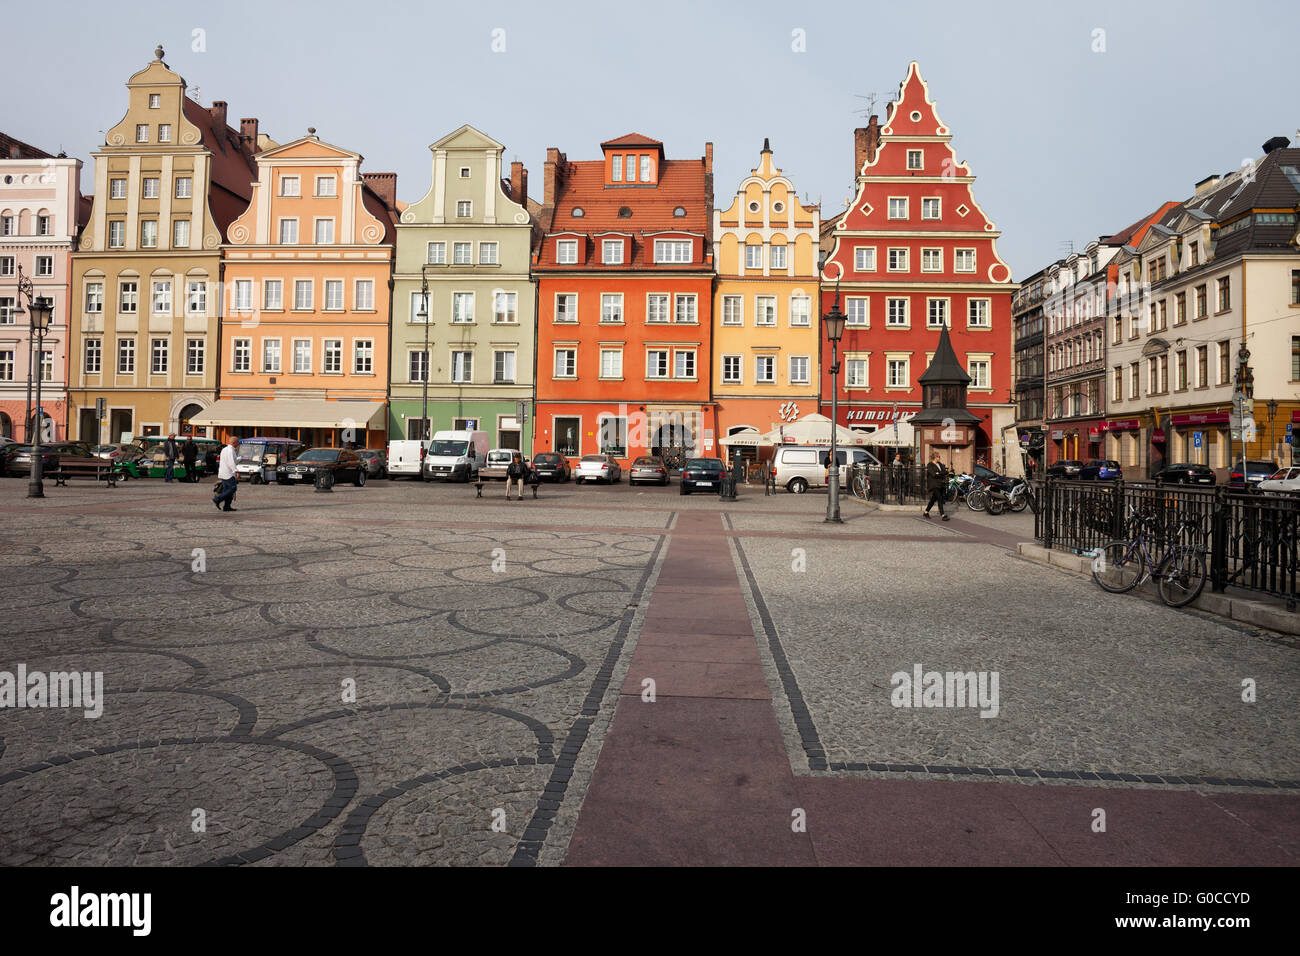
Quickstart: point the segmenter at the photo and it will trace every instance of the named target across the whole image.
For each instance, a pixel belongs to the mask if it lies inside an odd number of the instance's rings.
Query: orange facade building
[[[625,465],[640,454],[713,455],[717,449],[710,379],[713,264],[710,233],[712,217],[712,143],[699,160],[666,160],[661,142],[634,133],[602,144],[602,160],[571,162],[554,147],[547,152],[541,239],[533,260],[539,290],[535,451],[557,451],[571,458],[608,451]]]
[[[218,403],[204,414],[203,422],[237,435],[265,434],[298,439],[309,445],[386,447],[390,280],[395,243],[396,175],[360,173],[361,155],[323,142],[310,130],[308,136],[258,154],[258,177],[248,209],[231,225],[223,252],[225,304],[221,321]]]

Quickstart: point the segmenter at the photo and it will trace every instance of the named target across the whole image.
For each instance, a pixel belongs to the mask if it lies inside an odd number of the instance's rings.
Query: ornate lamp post
[[[49,328],[53,310],[48,300],[35,296],[32,280],[23,275],[20,267],[18,281],[18,292],[27,299],[27,312],[30,318],[31,335],[35,342],[34,359],[35,369],[29,361],[29,375],[35,374],[35,414],[36,423],[34,440],[28,435],[31,452],[31,459],[28,498],[44,498],[43,490],[40,443],[44,415],[41,404],[41,386],[43,366],[43,339]],[[14,314],[23,314],[21,300]],[[31,415],[28,422],[30,432]]]
[[[427,263],[421,267],[421,293],[420,308],[416,315],[424,323],[425,331],[424,353],[422,375],[422,411],[420,440],[426,440],[431,437],[427,412],[428,396],[428,385],[430,369],[429,338],[429,317],[427,274]],[[421,466],[423,461],[423,455],[421,455]]]
[[[846,318],[839,308],[839,295],[837,282],[834,303],[830,312],[822,317],[828,341],[832,344],[832,412],[828,486],[827,523],[842,523],[839,505],[839,472],[837,458],[837,434],[838,424],[837,405],[839,364],[838,355],[838,344],[843,334]]]
[[[1269,437],[1270,441],[1269,448],[1269,453],[1270,457],[1275,453],[1276,449],[1274,423],[1279,403],[1275,400],[1269,400],[1266,405],[1269,422]]]

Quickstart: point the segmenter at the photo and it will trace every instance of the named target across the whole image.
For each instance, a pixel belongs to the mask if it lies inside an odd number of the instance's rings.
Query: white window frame
[[[665,380],[670,378],[673,368],[671,350],[666,348],[646,348],[645,379],[650,380]],[[652,356],[658,358],[653,375],[651,367]]]
[[[755,327],[775,327],[778,323],[778,308],[776,295],[755,295]],[[770,304],[770,317],[765,316],[764,306]]]
[[[505,290],[499,289],[493,291],[493,324],[502,325],[518,324],[518,293],[514,290]],[[504,312],[501,307],[503,299],[510,305]]]
[[[698,306],[698,296],[694,293],[676,293],[674,297],[673,320],[674,324],[698,325],[699,321]],[[682,318],[684,306],[689,314],[689,318]]]
[[[426,264],[432,264],[443,265],[447,264],[446,251],[446,241],[431,241],[427,243]]]
[[[473,204],[472,200],[457,200],[456,207],[456,218],[473,218]]]
[[[886,298],[886,312],[885,327],[893,329],[905,329],[910,328],[910,297],[895,296]],[[892,305],[897,302],[901,302],[903,317],[901,322],[894,319]]]
[[[754,385],[777,385],[776,362],[777,355],[772,353],[754,355],[754,366],[755,372]],[[765,367],[769,371],[766,377],[762,372]]]
[[[721,325],[731,327],[743,327],[744,323],[743,295],[729,295],[722,295]]]
[[[623,363],[624,349],[620,347],[601,347],[600,351],[599,378],[605,380],[623,380]],[[617,357],[611,362],[607,363],[608,357]]]
[[[908,171],[924,170],[924,150],[918,149],[907,149],[906,167]],[[914,157],[917,161],[914,165],[913,161]]]
[[[578,293],[570,292],[556,292],[554,306],[554,324],[578,324]],[[563,309],[564,318],[561,318],[561,301],[567,305],[571,299],[573,310]]]
[[[573,346],[565,346],[563,347],[555,347],[553,353],[553,378],[557,380],[572,380],[577,378],[577,348]],[[561,358],[565,358],[564,371],[561,370]]]
[[[479,241],[478,246],[478,265],[499,265],[499,243],[496,241]]]
[[[870,296],[846,296],[845,303],[846,328],[859,329],[870,328]],[[855,308],[861,306],[861,321],[853,321]]]
[[[261,341],[261,355],[260,370],[262,374],[281,374],[283,366],[282,339],[278,337],[264,337]]]
[[[624,293],[601,293],[601,309],[600,324],[624,324],[625,320],[624,303]]]
[[[794,385],[806,385],[811,384],[811,355],[791,355],[788,359],[788,366],[789,384]],[[796,372],[796,363],[803,363],[803,374]]]
[[[940,197],[922,197],[922,215],[921,217],[923,221],[940,221],[942,218],[942,207]],[[931,210],[934,214],[929,214]]]
[[[905,247],[889,247],[887,254],[887,271],[897,273],[905,272],[909,271],[910,260],[909,255],[909,248]]]
[[[297,245],[299,237],[299,221],[297,217],[282,217],[278,219],[277,244],[282,245]],[[290,237],[286,237],[286,232],[292,233]]]
[[[761,270],[763,267],[763,244],[746,244],[745,249],[745,268]]]
[[[329,375],[343,375],[342,363],[344,340],[340,338],[328,338],[322,340],[322,360],[321,373]]]
[[[314,179],[314,196],[317,198],[337,198],[337,179],[335,175],[329,174],[316,175]],[[323,191],[322,186],[327,184],[329,188],[329,192]]]
[[[279,178],[279,198],[301,198],[301,180],[299,175],[288,175],[282,174]]]
[[[874,272],[877,270],[876,259],[876,246],[859,246],[854,249],[854,271],[859,272]]]
[[[942,247],[923,247],[921,250],[921,271],[927,273],[937,273],[943,271],[943,251]]]
[[[346,307],[345,296],[345,280],[341,278],[331,279],[327,277],[324,281],[324,293],[322,311],[329,312],[344,312]],[[331,305],[331,289],[336,293],[337,304]]]
[[[788,271],[788,246],[783,244],[770,244],[768,253],[769,259],[769,271]]]
[[[988,330],[992,328],[992,300],[988,298],[969,298],[967,304],[967,328],[976,329]],[[983,322],[974,321],[974,312],[977,305],[983,306]]]
[[[474,291],[452,291],[451,325],[471,325],[476,324],[476,295]],[[468,309],[464,308],[467,303]]]
[[[649,292],[646,299],[646,324],[668,324],[673,321],[671,293]]]
[[[736,353],[728,353],[721,356],[720,373],[722,383],[730,385],[743,385],[743,355]],[[728,364],[734,365],[734,375],[728,375]]]
[[[617,264],[624,264],[624,241],[621,239],[604,239],[602,242],[602,264],[612,265]]]
[[[314,279],[306,279],[294,278],[292,312],[308,312],[314,310]],[[300,290],[305,287],[307,294],[307,305],[300,304]]]
[[[335,241],[335,221],[333,217],[315,217],[313,225],[313,244],[318,245],[333,245]],[[328,233],[328,237],[322,238],[322,231],[323,229]]]
[[[789,311],[788,325],[792,328],[811,328],[811,323],[812,303],[811,296],[805,293],[795,293],[790,296],[788,307]]]
[[[353,359],[352,374],[357,375],[373,375],[375,357],[374,340],[370,338],[353,338]]]
[[[309,338],[294,338],[292,342],[292,374],[311,374],[313,369],[313,340]],[[300,346],[305,344],[305,349],[300,349]],[[305,357],[305,363],[299,360]]]
[[[374,279],[355,279],[354,284],[354,301],[353,312],[370,312],[375,311],[374,284]]]
[[[473,349],[453,348],[450,352],[450,358],[449,362],[451,374],[451,383],[456,384],[473,384],[474,378],[474,353]]]
[[[231,368],[231,373],[251,373],[251,354],[252,338],[237,337],[232,339]]]
[[[927,297],[926,312],[926,329],[937,329],[945,327],[951,328],[951,301],[949,297]],[[941,303],[942,309],[942,321],[937,323],[934,319],[934,306]]]
[[[910,389],[912,385],[910,374],[910,356],[886,353],[886,389]],[[896,363],[901,363],[902,371],[901,384],[895,383],[896,376],[893,375],[893,369]]]
[[[267,279],[263,281],[263,311],[283,311],[283,279]]]
[[[905,221],[909,219],[909,199],[905,196],[889,196],[887,199],[887,219],[895,221]],[[896,210],[901,211],[901,215],[896,213]]]
[[[655,239],[654,261],[658,264],[671,263],[669,264],[693,263],[693,242],[689,240],[679,240]],[[680,257],[684,253],[685,258]]]
[[[954,272],[961,273],[972,273],[976,272],[976,248],[954,248]],[[963,264],[968,260],[969,264],[968,267]]]
[[[556,241],[556,263],[564,265],[573,264],[577,264],[578,260],[578,240],[574,239],[560,239]]]
[[[698,379],[698,357],[696,348],[675,349],[672,356],[672,377],[676,380],[683,380],[692,381]],[[683,360],[689,362],[690,368],[689,372],[682,371]]]

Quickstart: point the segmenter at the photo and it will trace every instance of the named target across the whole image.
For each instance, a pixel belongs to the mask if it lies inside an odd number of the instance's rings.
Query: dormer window
[[[622,182],[623,158],[622,154],[613,154],[611,164],[611,182]]]
[[[558,264],[576,264],[578,260],[578,243],[576,239],[569,239],[567,240],[557,240],[556,249],[556,260]]]
[[[650,155],[643,153],[640,157],[640,181],[644,183],[648,183],[652,181],[652,159]]]
[[[585,216],[585,212],[583,208],[574,206],[571,212],[571,216],[575,218],[581,218]]]
[[[149,94],[148,101],[148,105],[150,109],[159,109],[161,106],[161,94],[153,93],[155,94]]]

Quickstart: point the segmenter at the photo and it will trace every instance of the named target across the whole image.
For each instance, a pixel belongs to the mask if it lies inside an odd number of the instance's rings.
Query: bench
[[[110,487],[115,487],[120,475],[114,472],[112,464],[107,460],[95,457],[67,456],[60,456],[57,467],[52,471],[45,473],[44,477],[54,477],[57,486],[65,486],[68,480],[74,478],[88,478],[98,481],[106,481]]]

